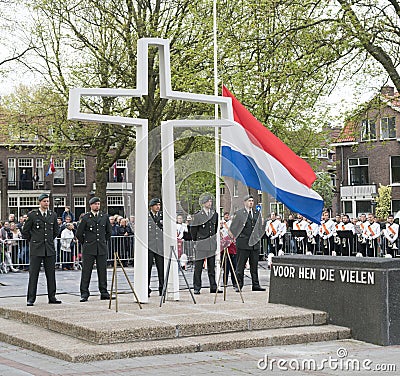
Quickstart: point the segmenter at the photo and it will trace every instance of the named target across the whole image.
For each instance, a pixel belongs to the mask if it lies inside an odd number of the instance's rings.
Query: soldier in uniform
[[[260,240],[264,233],[262,216],[259,212],[254,210],[254,200],[252,195],[248,195],[244,197],[244,208],[237,211],[232,220],[230,230],[236,239],[237,255],[237,277],[239,285],[236,289],[237,292],[243,288],[245,263],[249,260],[252,283],[252,291],[265,291],[265,288],[260,286],[258,275],[258,264],[260,249]]]
[[[205,258],[207,261],[207,269],[210,286],[210,292],[214,294],[217,290],[217,284],[215,278],[215,257],[217,246],[216,235],[218,228],[218,214],[212,208],[213,199],[210,195],[207,194],[200,197],[201,210],[194,214],[192,223],[190,227],[190,231],[192,238],[195,243],[195,266],[193,279],[194,293],[199,295],[202,286],[202,282],[201,278],[204,260]]]
[[[90,211],[82,217],[76,232],[76,237],[82,245],[82,270],[80,288],[81,297],[80,302],[86,302],[90,296],[89,287],[94,262],[96,261],[96,265],[98,278],[98,285],[101,300],[109,300],[110,296],[107,287],[107,263],[108,243],[111,237],[111,224],[107,214],[100,211],[100,199],[97,197],[92,197],[89,201]]]
[[[340,226],[339,226],[337,230],[338,234],[340,234],[340,231],[351,231],[354,237],[350,238],[343,238],[339,236],[340,240],[340,251],[339,255],[346,256],[350,256],[353,254],[354,250],[354,243],[355,227],[353,223],[352,224],[349,217],[347,214],[343,214],[342,217],[342,222]]]
[[[49,209],[49,196],[43,192],[38,198],[39,204],[39,208],[28,213],[27,219],[22,229],[22,236],[29,241],[30,247],[30,256],[29,279],[27,298],[27,306],[33,306],[36,299],[37,285],[40,268],[43,261],[47,282],[48,300],[49,304],[58,304],[62,303],[55,296],[56,292],[55,267],[56,259],[56,251],[54,245],[54,240],[58,234],[57,215]]]
[[[163,218],[161,210],[161,202],[159,198],[152,198],[149,203],[150,209],[148,215],[148,295],[150,296],[152,290],[150,288],[151,275],[153,264],[153,258],[155,262],[157,270],[159,285],[158,283],[159,294],[161,297],[164,283],[164,259],[163,236]]]

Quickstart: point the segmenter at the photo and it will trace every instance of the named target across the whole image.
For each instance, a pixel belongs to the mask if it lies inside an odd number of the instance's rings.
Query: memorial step
[[[119,359],[130,357],[183,353],[205,351],[215,351],[253,347],[274,346],[334,340],[350,338],[350,329],[331,325],[313,325],[267,329],[251,330],[245,331],[171,338],[167,339],[137,340],[132,342],[100,344],[86,341],[85,340],[37,326],[14,320],[0,318],[0,325],[3,329],[0,333],[0,341],[25,348],[64,360],[72,362],[85,362],[98,360]]]
[[[97,344],[109,344],[149,340],[181,338],[226,333],[295,327],[315,326],[327,324],[327,316],[325,312],[276,305],[266,307],[258,311],[241,305],[226,312],[220,311],[219,305],[209,306],[205,308],[198,306],[185,307],[186,313],[181,312],[170,306],[162,309],[147,309],[139,310],[137,306],[125,305],[119,313],[106,309],[103,302],[94,302],[89,305],[85,303],[82,313],[78,310],[76,304],[63,304],[57,307],[52,306],[18,307],[0,307],[0,317],[14,321],[20,322]],[[102,319],[93,320],[98,317]]]

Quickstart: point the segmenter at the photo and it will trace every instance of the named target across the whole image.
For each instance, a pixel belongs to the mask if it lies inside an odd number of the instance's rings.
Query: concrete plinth
[[[293,256],[274,257],[271,272],[269,296],[269,302],[320,310],[328,312],[328,322],[349,327],[352,331],[353,338],[381,345],[395,345],[400,344],[400,260],[381,258],[367,258],[293,255]]]

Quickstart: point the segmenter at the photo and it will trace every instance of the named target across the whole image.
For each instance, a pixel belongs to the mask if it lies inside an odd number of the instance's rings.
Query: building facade
[[[333,145],[336,149],[337,163],[338,190],[340,194],[338,198],[338,205],[342,211],[352,217],[356,217],[363,213],[374,212],[379,184],[392,187],[392,197],[391,204],[392,214],[400,213],[400,98],[398,93],[394,93],[394,89],[390,87],[384,87],[380,95],[373,100],[369,106],[356,117],[356,119],[346,124],[342,133]]]

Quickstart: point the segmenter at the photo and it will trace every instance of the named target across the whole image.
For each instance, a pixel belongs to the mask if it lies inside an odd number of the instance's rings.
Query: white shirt
[[[390,226],[389,223],[386,223],[386,227],[383,231],[383,233],[386,239],[392,243],[398,238],[399,234],[399,225],[395,223],[392,223]],[[392,230],[392,231],[390,230],[391,228]]]

